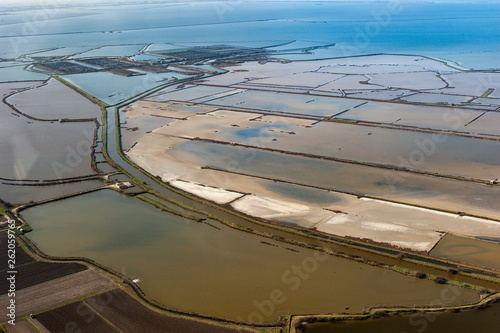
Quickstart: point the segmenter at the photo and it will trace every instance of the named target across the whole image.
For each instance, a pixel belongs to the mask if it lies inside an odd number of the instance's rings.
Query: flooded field
[[[208,105],[229,107],[233,106],[244,109],[255,110],[266,113],[308,115],[319,117],[332,116],[338,113],[364,103],[361,101],[350,100],[331,98],[306,96],[302,95],[259,91],[247,91],[247,92],[221,98],[207,102]]]
[[[497,125],[500,121],[500,112],[485,112],[482,116],[478,118],[473,122],[467,125],[468,130],[473,130],[480,133],[491,133],[497,136],[500,136],[500,130]]]
[[[138,118],[127,120],[126,123],[121,126],[122,142],[122,147],[125,151],[129,149],[147,133],[161,126],[169,124],[175,121],[174,119],[162,117],[138,117]]]
[[[450,95],[439,93],[416,93],[418,94],[413,94],[406,96],[400,99],[410,102],[431,103],[461,104],[468,101],[472,98],[470,96]]]
[[[2,156],[0,162],[1,172],[0,177],[8,179],[59,179],[93,174],[90,154],[96,126],[95,122],[69,122],[63,123],[48,121],[38,121],[27,118],[11,109],[6,103],[0,103],[0,139],[3,143],[0,152]],[[6,84],[1,87],[4,94],[11,92],[12,87],[19,87],[18,84]],[[36,88],[23,93],[25,98],[37,96]],[[67,96],[70,100],[59,102],[64,105],[71,105],[71,99],[71,94]],[[27,82],[24,87],[33,87],[33,82]],[[91,110],[96,110],[94,105]],[[84,98],[78,95],[77,98]]]
[[[100,118],[101,114],[100,108],[89,100],[55,79],[49,79],[46,84],[34,89],[18,93],[7,99],[8,102],[13,105],[22,112],[32,117],[40,119],[69,119]],[[50,107],[40,107],[41,101],[51,100]]]
[[[298,153],[344,159],[359,162],[376,163],[382,165],[396,166],[408,169],[487,180],[497,178],[500,155],[492,155],[491,151],[497,151],[500,147],[500,142],[454,136],[448,136],[417,132],[374,127],[361,127],[350,124],[323,122],[315,124],[311,121],[284,117],[270,116],[259,117],[251,113],[217,111],[204,115],[194,115],[187,120],[158,129],[155,133],[188,137],[196,137]],[[364,105],[353,110],[362,109]]]
[[[22,80],[44,80],[48,78],[48,76],[43,74],[31,72],[24,70],[25,65],[20,65],[22,66],[18,66],[4,67],[0,68],[0,82],[10,82]]]
[[[452,180],[440,179],[426,176],[403,173],[356,165],[346,164],[264,151],[260,151],[204,142],[191,142],[187,141],[175,149],[171,154],[187,162],[200,166],[209,166],[231,172],[239,172],[259,177],[275,179],[334,190],[366,194],[433,207],[439,202],[439,207],[457,211],[466,210],[477,214],[498,217],[498,212],[496,208],[499,188],[495,187]]]
[[[0,122],[10,125],[3,129],[0,134],[3,145],[1,149],[2,153],[2,159],[0,163],[2,171],[2,177],[12,179],[54,179],[88,175],[94,173],[91,167],[89,151],[92,144],[95,127],[95,123],[65,123],[35,122],[15,116],[7,109],[2,106],[0,110]]]
[[[14,185],[7,185],[10,183],[0,180],[0,187],[1,199],[14,204],[18,204],[27,203],[33,201],[35,202],[59,197],[74,193],[85,191],[97,188],[106,184],[98,180],[86,181],[57,185],[41,186],[19,186],[19,182]]]
[[[214,221],[209,222],[218,228],[165,214],[140,201],[109,191],[95,193],[25,210],[22,215],[35,229],[29,236],[45,253],[53,255],[89,257],[130,277],[139,279],[139,285],[150,297],[170,307],[219,317],[253,322],[272,321],[279,315],[290,313],[314,313],[346,311],[361,311],[363,307],[379,304],[426,304],[439,298],[446,287],[427,280],[421,280],[335,257],[326,258],[312,251],[266,240],[272,246],[262,243],[263,239],[228,228]],[[478,301],[478,294],[464,289],[457,289],[458,296],[452,304],[463,304]],[[260,311],[260,304],[275,298],[276,293],[280,293],[279,302],[274,303],[272,312]],[[293,272],[293,266],[304,266],[303,276]]]
[[[399,332],[415,333],[422,332],[432,333],[453,332],[459,333],[480,332],[493,332],[497,329],[498,319],[500,315],[500,305],[496,304],[485,310],[473,310],[455,314],[451,313],[422,314],[404,315],[392,316],[388,318],[373,319],[357,321],[351,321],[332,323],[325,323],[309,324],[303,332],[308,333],[350,333],[367,332],[376,333]]]
[[[464,126],[482,114],[485,111],[463,110],[456,108],[437,107],[410,105],[405,105],[393,103],[374,102],[370,102],[355,109],[350,110],[340,116],[341,118],[358,120],[395,125],[410,126],[427,129],[442,130],[450,130],[467,133],[471,130]]]
[[[204,97],[210,96],[234,90],[230,88],[225,88],[206,86],[188,85],[184,88],[178,89],[174,87],[170,87],[162,90],[156,94],[149,97],[145,100],[158,101],[168,101],[173,100],[188,101]]]
[[[368,75],[369,79],[368,83],[371,84],[378,85],[386,87],[407,89],[414,90],[423,90],[440,89],[446,87],[446,82],[440,79],[435,72],[416,72],[414,73],[384,73],[370,74]]]
[[[112,105],[157,86],[166,83],[174,78],[181,79],[188,77],[187,75],[169,72],[165,73],[151,73],[142,75],[127,77],[106,72],[97,72],[95,73],[90,73],[67,75],[62,76],[64,79],[108,104]]]
[[[500,244],[498,244],[500,238],[492,235],[485,235],[483,240],[460,237],[453,235],[446,235],[439,242],[430,253],[432,255],[447,258],[485,267],[489,267],[500,270]]]
[[[304,63],[256,64],[251,62],[230,69],[228,73],[201,81],[198,86],[168,88],[151,99],[130,106],[131,110],[142,110],[146,117],[150,111],[163,116],[175,115],[184,116],[174,123],[156,129],[142,137],[128,154],[137,163],[174,186],[214,202],[229,203],[234,209],[249,215],[318,230],[340,236],[350,236],[420,251],[430,251],[446,232],[467,237],[500,236],[500,223],[459,216],[460,211],[495,218],[500,218],[495,208],[497,188],[466,181],[444,179],[439,176],[488,180],[497,178],[500,158],[491,153],[500,147],[498,141],[467,137],[471,135],[494,135],[496,128],[475,122],[485,116],[484,111],[445,107],[437,100],[435,106],[412,105],[312,95],[325,91],[356,94],[362,91],[368,96],[382,89],[385,97],[419,93],[430,95],[429,90],[444,89],[449,83],[436,73],[451,75],[457,71],[431,60],[416,57],[374,56],[346,60],[340,59]],[[292,182],[321,198],[329,190],[372,196],[425,207],[453,211],[448,213],[373,200],[356,200],[353,196],[341,195],[343,204],[324,205],[283,192],[283,186],[291,186]],[[191,113],[185,111],[186,105],[179,105],[179,98],[213,110]],[[425,175],[389,170],[393,167],[429,173]],[[274,192],[266,181],[281,184],[282,188]],[[376,126],[360,126],[357,121],[368,122]],[[433,131],[444,131],[451,135],[438,134]],[[223,86],[240,89],[223,90]],[[396,65],[388,63],[390,59],[397,61]],[[237,193],[249,193],[241,198]],[[375,65],[370,60],[381,61]]]
[[[461,73],[456,73],[443,75],[443,79],[450,83],[449,92],[453,91],[453,94],[461,94],[470,96],[481,97],[489,88],[495,89],[488,97],[500,98],[500,73],[489,72],[483,73],[473,73],[463,72]]]
[[[353,195],[327,192],[330,190],[372,195],[381,198],[439,209],[445,208],[456,212],[463,211],[499,218],[496,203],[497,188],[475,184],[385,170],[358,165],[354,165],[213,143],[191,141],[158,135],[153,135],[142,140],[128,154],[136,161],[145,166],[147,170],[176,186],[177,179],[211,186],[241,193],[252,193],[230,204],[236,209],[250,215],[319,230],[337,235],[364,238],[422,251],[429,251],[445,232],[469,236],[500,235],[500,223],[467,217],[408,206],[388,203],[377,200],[358,199]],[[202,193],[204,198],[214,201],[218,200],[210,191]],[[394,182],[398,177],[406,177],[403,182]],[[192,187],[186,191],[198,195]],[[324,203],[327,198],[334,201]]]

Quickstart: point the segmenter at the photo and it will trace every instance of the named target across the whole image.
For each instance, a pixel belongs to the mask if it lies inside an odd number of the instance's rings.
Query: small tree
[[[376,312],[372,314],[371,318],[373,319],[377,319],[383,317],[388,316],[388,312],[387,311],[379,310],[381,311],[376,311]]]
[[[445,284],[447,281],[447,279],[441,276],[436,276],[434,279],[435,282],[439,284]]]
[[[485,288],[480,288],[478,292],[482,295],[488,294],[489,293],[487,289]]]
[[[426,278],[426,274],[421,272],[420,270],[417,270],[416,274],[415,272],[415,277],[421,279],[422,279]]]

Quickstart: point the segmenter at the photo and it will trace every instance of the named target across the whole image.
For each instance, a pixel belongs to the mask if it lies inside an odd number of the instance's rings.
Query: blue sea
[[[149,44],[167,44],[180,47],[198,45],[225,44],[266,47],[275,46],[283,53],[281,57],[296,60],[327,58],[377,53],[416,54],[448,60],[472,69],[500,69],[500,4],[407,3],[403,2],[349,3],[322,1],[291,2],[260,2],[228,0],[220,2],[202,2],[141,4],[112,6],[59,7],[52,5],[40,5],[33,9],[18,11],[3,10],[0,16],[0,58],[12,59],[42,51],[57,49],[63,54],[65,49],[86,48],[109,46],[135,45],[126,55],[132,56]],[[311,47],[310,52],[301,52],[306,47]]]

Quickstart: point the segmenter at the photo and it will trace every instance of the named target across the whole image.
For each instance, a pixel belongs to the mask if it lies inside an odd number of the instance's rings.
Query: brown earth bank
[[[16,290],[20,290],[29,287],[75,273],[86,270],[88,268],[82,264],[72,263],[51,263],[39,261],[34,261],[34,262],[21,266],[16,267]],[[0,293],[5,294],[9,288],[9,281],[5,278],[9,276],[9,271],[5,271],[0,274],[6,277],[0,280]],[[16,254],[21,253],[19,250]]]

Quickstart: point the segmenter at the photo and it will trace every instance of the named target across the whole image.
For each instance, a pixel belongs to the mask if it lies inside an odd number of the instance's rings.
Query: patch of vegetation
[[[358,121],[353,119],[337,118],[330,118],[329,121],[331,121],[341,123],[347,123],[354,124],[358,123]]]
[[[406,254],[402,253],[398,253],[396,256],[398,260],[399,259],[400,260],[406,258]]]
[[[496,89],[492,88],[489,88],[481,95],[482,98],[486,98]]]
[[[419,270],[417,270],[415,274],[415,277],[419,279],[423,279],[427,277],[428,276],[424,273],[423,273]]]
[[[446,283],[448,280],[442,276],[437,276],[432,280],[435,282],[439,284],[446,284]]]
[[[30,225],[25,224],[24,226],[16,228],[16,232],[18,235],[22,235],[33,230]]]

